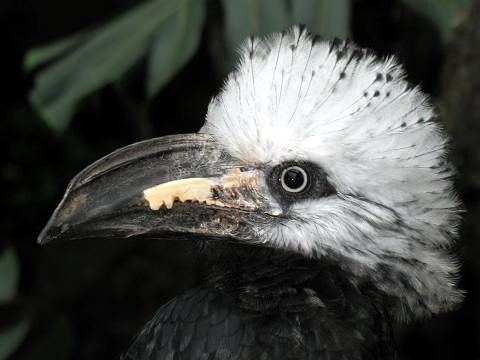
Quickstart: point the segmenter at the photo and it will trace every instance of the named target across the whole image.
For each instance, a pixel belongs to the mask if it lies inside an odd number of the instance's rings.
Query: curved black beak
[[[66,239],[110,237],[118,238],[136,236],[167,239],[183,234],[212,238],[224,238],[247,239],[251,237],[249,223],[265,209],[267,201],[262,194],[266,191],[260,170],[246,167],[223,150],[210,136],[201,134],[187,134],[157,138],[133,144],[104,157],[81,171],[70,183],[62,200],[38,238],[40,244]]]

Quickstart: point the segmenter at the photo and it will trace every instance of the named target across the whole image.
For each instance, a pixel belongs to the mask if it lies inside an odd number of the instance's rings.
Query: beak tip
[[[40,245],[45,245],[48,241],[49,240],[45,240],[43,237],[39,236],[37,238],[37,244]]]
[[[37,244],[42,245],[44,245],[53,241],[56,237],[51,234],[50,227],[48,226],[46,226],[37,237]]]
[[[53,216],[42,230],[38,236],[37,239],[37,244],[42,245],[44,245],[51,242],[57,241],[62,235],[65,231],[64,227],[60,227],[55,224],[54,216]]]
[[[47,243],[51,241],[51,239],[48,235],[46,231],[48,229],[44,228],[40,234],[38,235],[37,240],[37,244],[41,245],[45,245]]]

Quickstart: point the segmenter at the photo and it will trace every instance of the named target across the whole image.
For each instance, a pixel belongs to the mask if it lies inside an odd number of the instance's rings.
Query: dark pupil
[[[284,175],[284,181],[285,185],[292,189],[297,189],[301,187],[304,183],[304,176],[300,171],[295,169],[292,169],[287,171]]]

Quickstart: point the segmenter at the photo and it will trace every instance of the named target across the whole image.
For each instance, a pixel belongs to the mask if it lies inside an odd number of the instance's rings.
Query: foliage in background
[[[6,306],[15,300],[19,278],[19,267],[17,258],[13,248],[9,247],[0,252],[0,306]],[[30,326],[30,321],[28,317],[24,315],[18,319],[14,319],[13,323],[9,323],[5,324],[0,321],[0,360],[5,360],[17,349],[26,335]]]
[[[18,261],[15,253],[12,248],[7,248],[0,253],[0,305],[4,304],[13,300],[15,296],[17,290],[19,278],[18,269]]]
[[[452,31],[461,21],[467,12],[467,10],[471,4],[472,0],[402,0],[413,9],[420,14],[428,18],[437,28],[441,35],[443,41],[447,42],[450,38]]]
[[[37,75],[34,89],[30,97],[31,102],[51,129],[58,133],[63,132],[68,125],[78,102],[94,91],[117,80],[143,57],[148,56],[147,93],[153,95],[188,61],[198,46],[205,15],[205,0],[155,0],[144,2],[95,30],[90,30],[45,47],[31,50],[25,57],[25,68],[29,70],[53,60],[50,64]]]
[[[118,81],[126,72],[142,58],[147,57],[146,96],[151,98],[182,69],[198,48],[205,20],[207,0],[148,0],[94,30],[88,30],[46,46],[31,50],[25,57],[25,70],[30,71],[41,65],[47,65],[37,74],[34,88],[30,97],[31,102],[50,128],[58,134],[63,133],[70,123],[77,105],[82,99],[105,85]],[[248,35],[261,35],[285,29],[295,24],[305,24],[310,31],[325,38],[347,38],[350,34],[351,0],[222,0],[225,20],[223,64],[229,71],[234,63],[236,49]],[[443,39],[447,39],[460,15],[472,0],[402,0],[421,14],[429,18],[437,27]]]
[[[24,64],[26,70],[30,71],[40,66],[45,66],[37,74],[30,100],[39,114],[56,134],[62,134],[70,123],[77,105],[82,99],[105,85],[118,81],[126,72],[142,58],[147,57],[146,96],[151,98],[191,59],[200,42],[207,6],[207,0],[149,0],[131,9],[96,29],[90,29],[47,46],[34,49],[27,53]],[[260,35],[284,29],[299,23],[306,24],[312,32],[328,37],[346,37],[349,33],[349,23],[350,5],[349,0],[297,0],[288,5],[287,0],[223,0],[225,19],[225,62],[231,69],[236,49],[247,35]]]

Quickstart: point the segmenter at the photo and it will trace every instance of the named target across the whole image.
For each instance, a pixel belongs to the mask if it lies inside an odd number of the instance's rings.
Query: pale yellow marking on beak
[[[182,202],[191,201],[205,202],[208,204],[213,204],[222,206],[223,204],[215,200],[211,199],[211,188],[218,183],[212,179],[206,178],[188,178],[169,182],[155,186],[144,191],[144,197],[149,203],[151,210],[157,210],[162,206],[171,209],[175,200]]]
[[[228,204],[217,199],[212,198],[212,189],[215,187],[220,187],[225,190],[234,190],[243,186],[247,186],[254,188],[258,188],[257,178],[258,174],[255,172],[240,172],[238,168],[219,178],[190,178],[172,181],[155,186],[144,190],[143,194],[149,205],[152,210],[157,210],[164,206],[171,210],[175,201],[183,202],[188,201],[205,203],[209,205],[215,205],[223,207],[254,207],[254,204],[250,203],[244,199],[229,200]]]

